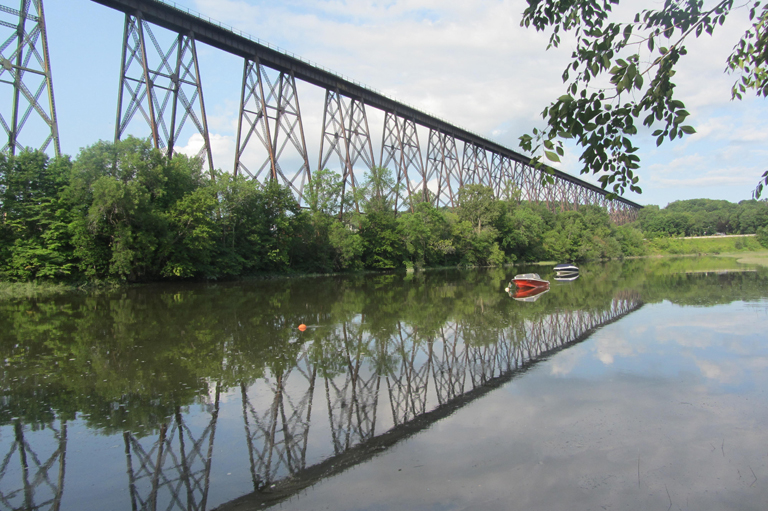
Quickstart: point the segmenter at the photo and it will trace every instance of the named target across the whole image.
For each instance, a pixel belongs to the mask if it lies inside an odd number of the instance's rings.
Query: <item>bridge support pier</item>
[[[252,59],[244,59],[244,66],[234,168],[235,175],[243,172],[257,181],[263,177],[264,172],[268,167],[270,179],[280,179],[284,185],[292,189],[300,204],[303,202],[303,188],[310,178],[310,169],[295,79],[292,73],[280,72],[275,79],[271,81],[266,68],[260,64],[258,57]],[[254,135],[258,138],[267,154],[258,167],[252,170],[247,167],[243,160],[250,141]],[[300,167],[297,171],[285,173],[279,163],[290,141],[294,155],[300,158]]]
[[[421,152],[416,125],[412,120],[401,118],[391,112],[386,112],[382,140],[382,148],[380,160],[383,167],[387,167],[393,162],[396,168],[396,195],[394,199],[395,211],[403,204],[407,204],[412,212],[414,201],[420,196],[421,200],[428,201],[429,197]]]
[[[177,34],[171,46],[167,51],[163,51],[149,24],[144,19],[139,10],[134,15],[126,14],[125,19],[117,113],[115,140],[120,140],[137,113],[143,117],[149,127],[154,146],[158,149],[165,149],[169,157],[173,156],[179,137],[187,119],[191,119],[202,139],[202,146],[196,155],[208,163],[209,170],[213,172],[213,159],[206,117],[194,33]],[[153,51],[152,56],[160,60],[156,67],[150,66],[147,48],[147,36],[151,40]],[[169,124],[166,115],[170,115]],[[124,108],[124,98],[127,102]],[[194,110],[199,109],[199,114]]]
[[[368,122],[364,104],[360,99],[344,97],[338,90],[326,89],[325,107],[319,157],[318,170],[324,170],[333,152],[338,156],[342,171],[342,198],[347,192],[348,184],[353,194],[356,189],[358,182],[354,172],[354,167],[361,158],[368,170],[372,170],[375,164]],[[359,206],[355,198],[355,206],[359,212]],[[340,213],[343,214],[343,199]]]
[[[470,184],[480,184],[484,186],[491,186],[489,175],[490,171],[488,166],[487,153],[485,149],[474,144],[465,142],[463,150],[461,182],[462,186]]]
[[[461,165],[458,154],[455,137],[446,134],[434,129],[430,129],[427,153],[427,171],[425,179],[429,181],[437,178],[437,190],[435,194],[434,205],[438,207],[455,207],[457,203],[457,195],[462,183]]]
[[[11,120],[6,119],[0,112],[0,123],[8,138],[0,151],[14,154],[28,146],[20,141],[21,132],[30,119],[42,121],[47,127],[48,134],[37,148],[42,151],[46,151],[52,142],[55,155],[60,156],[60,143],[57,122],[44,12],[42,0],[21,0],[20,9],[3,6],[0,12],[0,32],[3,43],[0,47],[0,83],[13,86]]]

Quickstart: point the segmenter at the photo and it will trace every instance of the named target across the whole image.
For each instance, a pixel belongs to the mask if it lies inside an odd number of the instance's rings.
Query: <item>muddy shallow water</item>
[[[0,303],[0,348],[2,352],[0,424],[0,509],[539,509],[764,509],[768,498],[768,370],[768,271],[725,259],[686,258],[583,265],[578,280],[556,283],[547,267],[297,279],[211,285],[165,285],[33,301]],[[553,282],[550,291],[530,301],[515,300],[503,290],[512,275],[533,270]]]

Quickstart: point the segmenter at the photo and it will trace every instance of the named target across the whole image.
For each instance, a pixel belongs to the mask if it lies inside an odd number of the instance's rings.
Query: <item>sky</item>
[[[572,52],[568,39],[561,48],[546,50],[549,35],[519,27],[525,0],[474,1],[430,0],[343,1],[177,0],[177,4],[277,46],[385,94],[520,152],[518,137],[544,124],[539,112],[565,91],[561,76]],[[698,198],[723,199],[735,202],[749,198],[760,176],[768,167],[768,102],[748,95],[743,101],[731,101],[730,88],[736,77],[724,74],[726,57],[748,24],[744,9],[734,13],[715,36],[692,40],[677,73],[677,93],[692,115],[688,120],[698,134],[657,147],[648,130],[639,134],[641,166],[639,174],[642,194],[626,192],[624,197],[639,203],[664,205],[675,200]],[[114,139],[124,15],[90,0],[46,0],[45,11],[62,152],[73,156],[95,141]],[[229,172],[233,167],[243,66],[243,60],[200,43],[197,48],[215,166]],[[311,167],[318,162],[324,90],[299,82],[298,91]],[[380,156],[383,113],[368,108],[375,158]],[[579,176],[578,148],[569,147],[558,170]],[[177,149],[195,154],[200,138],[188,124]],[[134,120],[126,133],[149,136],[147,125]],[[153,31],[162,45],[168,48],[171,34],[156,26]],[[659,1],[631,2],[631,9],[658,7]],[[422,151],[426,150],[427,131],[419,129]],[[256,163],[261,157],[255,148],[247,156]],[[580,177],[597,184],[595,175]]]

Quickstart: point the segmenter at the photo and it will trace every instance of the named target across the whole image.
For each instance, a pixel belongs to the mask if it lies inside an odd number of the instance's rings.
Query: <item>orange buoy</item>
[[[307,327],[305,324],[300,324],[298,327],[299,330],[303,332],[304,331],[308,328]]]

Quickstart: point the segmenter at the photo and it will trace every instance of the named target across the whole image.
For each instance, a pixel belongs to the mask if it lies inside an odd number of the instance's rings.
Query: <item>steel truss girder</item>
[[[36,434],[41,435],[43,431],[50,430],[53,434],[55,449],[48,458],[41,459],[25,436],[24,425],[18,419],[13,422],[14,437],[9,450],[0,463],[0,498],[0,505],[5,509],[22,509],[31,511],[44,510],[56,510],[60,509],[64,488],[65,464],[67,441],[67,421],[62,419],[57,430],[52,422]],[[19,473],[21,477],[20,488],[10,489],[14,485],[6,479],[6,473],[17,452],[21,469]],[[53,469],[57,470],[56,478],[52,480],[49,473]]]
[[[293,73],[280,71],[275,79],[271,79],[266,67],[259,62],[258,57],[252,59],[244,59],[244,64],[234,169],[235,175],[244,172],[253,179],[260,180],[268,168],[268,179],[280,179],[281,183],[290,188],[301,205],[303,201],[303,188],[310,178],[310,169],[296,83]],[[254,134],[268,154],[256,169],[251,170],[244,163],[245,154]],[[280,160],[289,144],[294,154],[300,158],[300,167],[294,172],[285,173],[280,164]]]
[[[20,0],[20,10],[0,5],[0,43],[0,83],[12,87],[11,115],[9,120],[0,112],[0,123],[8,138],[0,151],[13,154],[27,147],[20,141],[22,130],[31,118],[38,118],[48,127],[48,133],[36,149],[44,151],[53,143],[55,156],[60,156],[60,143],[54,99],[54,95],[43,4],[43,0]],[[10,15],[10,21],[5,18]]]
[[[361,100],[356,98],[348,98],[340,94],[338,90],[326,89],[325,106],[324,110],[318,169],[324,170],[332,154],[337,154],[342,171],[342,198],[347,192],[347,185],[353,195],[358,184],[354,171],[358,161],[362,160],[369,171],[375,166],[373,151],[365,106]],[[359,206],[355,197],[355,207],[359,210]],[[342,209],[339,214],[344,214]]]
[[[196,156],[208,164],[209,170],[213,172],[213,160],[194,35],[178,33],[168,50],[162,49],[149,24],[143,18],[143,14],[139,11],[134,14],[126,14],[125,18],[115,137],[116,141],[121,139],[136,114],[140,113],[149,127],[153,144],[158,149],[165,149],[169,158],[173,156],[178,139],[187,120],[191,120],[204,143]],[[151,67],[148,54],[147,37],[151,43],[152,55],[160,60],[155,67]],[[166,120],[170,109],[170,122]]]
[[[206,408],[211,417],[206,427],[196,435],[185,421],[179,407],[172,419],[161,425],[157,440],[148,446],[129,431],[123,432],[130,496],[132,509],[175,509],[187,511],[206,511],[215,433],[219,410],[220,384],[216,384],[214,402],[207,404]]]
[[[429,200],[429,195],[416,124],[413,120],[402,118],[391,112],[385,112],[380,162],[382,167],[387,167],[393,162],[396,168],[396,188],[389,197],[394,203],[395,210],[399,210],[400,205],[405,204],[413,211],[413,202],[420,200],[425,201]]]

